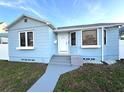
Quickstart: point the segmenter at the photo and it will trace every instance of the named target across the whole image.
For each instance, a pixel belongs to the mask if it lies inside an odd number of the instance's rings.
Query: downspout
[[[104,27],[102,27],[102,44],[101,51],[102,49],[101,53],[101,57],[102,55],[101,60],[104,61]]]

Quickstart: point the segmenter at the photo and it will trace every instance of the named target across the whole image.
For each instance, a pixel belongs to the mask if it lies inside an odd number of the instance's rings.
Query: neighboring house
[[[1,22],[0,25],[0,60],[8,60],[9,59],[8,52],[8,32],[6,30],[7,24],[3,22]]]
[[[30,16],[23,15],[11,24],[8,26],[9,46],[9,60],[12,61],[31,62],[38,62],[49,63],[53,55],[68,55],[77,56],[81,58],[82,62],[93,62],[100,63],[100,61],[114,61],[119,59],[119,27],[123,25],[123,23],[103,23],[84,25],[71,26],[65,27],[61,27],[55,28],[50,22],[30,17]]]
[[[0,33],[3,32],[5,32],[7,25],[5,22],[0,22]]]
[[[6,32],[4,33],[0,33],[0,44],[8,44],[8,33]]]
[[[0,25],[0,44],[7,44],[8,42],[8,32],[6,30],[7,24],[3,22],[1,22]]]
[[[120,30],[120,40],[124,40],[124,27],[121,27]]]

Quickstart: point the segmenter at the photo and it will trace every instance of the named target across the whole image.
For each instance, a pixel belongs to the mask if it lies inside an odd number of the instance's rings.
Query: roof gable
[[[11,28],[12,27],[16,24],[21,20],[24,18],[28,18],[39,22],[43,23],[47,25],[52,29],[55,29],[55,27],[49,22],[45,20],[43,20],[29,16],[25,15],[23,15],[18,18],[13,22],[9,25],[8,24],[7,29]]]

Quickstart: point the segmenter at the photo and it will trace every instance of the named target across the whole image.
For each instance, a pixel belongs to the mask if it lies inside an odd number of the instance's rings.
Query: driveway
[[[54,89],[60,76],[60,75],[65,73],[76,69],[80,67],[78,66],[71,66],[63,65],[49,64],[44,75],[27,91],[30,92],[50,92],[54,91]]]

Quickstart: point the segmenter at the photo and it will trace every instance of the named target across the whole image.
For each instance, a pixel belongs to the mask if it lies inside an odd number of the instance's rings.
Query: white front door
[[[61,54],[68,54],[68,33],[58,33],[58,53]]]

